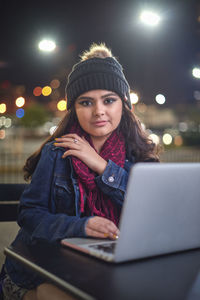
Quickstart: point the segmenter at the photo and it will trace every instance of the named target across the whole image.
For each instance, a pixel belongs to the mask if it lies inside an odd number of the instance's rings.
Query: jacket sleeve
[[[95,180],[97,185],[101,190],[104,193],[110,197],[117,205],[122,206],[127,185],[130,168],[132,164],[130,163],[126,160],[124,169],[122,168],[116,164],[111,160],[108,160],[108,163],[105,170],[102,175],[96,177]]]
[[[85,236],[85,225],[89,218],[85,217],[81,218],[76,216],[70,216],[61,213],[55,214],[50,211],[50,204],[51,194],[53,191],[53,180],[54,166],[56,159],[56,155],[55,151],[52,151],[50,145],[45,145],[42,151],[41,156],[33,175],[32,180],[25,190],[20,200],[18,219],[18,223],[29,235],[31,237],[31,241],[34,242],[38,240],[42,240],[50,242],[54,242],[66,237],[73,237],[71,236],[81,237]]]

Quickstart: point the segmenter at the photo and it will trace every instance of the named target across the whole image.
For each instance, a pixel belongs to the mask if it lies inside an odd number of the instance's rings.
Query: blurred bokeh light
[[[160,23],[160,18],[158,14],[152,11],[143,11],[140,16],[140,20],[145,24],[149,26],[154,26],[158,25],[159,21]]]
[[[24,114],[24,109],[20,108],[16,111],[16,114],[17,118],[22,118],[23,117],[25,113]]]
[[[52,90],[50,86],[46,86],[42,88],[42,95],[45,96],[49,96],[51,94]]]
[[[171,135],[168,133],[166,133],[164,134],[162,139],[164,144],[166,145],[170,145],[171,144],[173,139]]]
[[[188,129],[188,124],[185,122],[180,122],[179,125],[179,130],[182,132],[186,132]]]
[[[6,133],[4,129],[0,130],[0,139],[5,139]]]
[[[183,140],[181,136],[179,135],[178,135],[174,137],[174,142],[175,146],[182,146],[183,142]]]
[[[165,103],[166,99],[164,95],[160,94],[159,94],[157,95],[156,95],[155,99],[157,103],[161,105]]]
[[[195,78],[200,79],[200,68],[195,67],[194,69],[193,67],[192,73]]]
[[[50,83],[51,88],[55,89],[59,87],[60,85],[60,81],[57,79],[53,79]]]
[[[45,39],[43,39],[43,40],[39,42],[38,46],[41,51],[48,52],[53,52],[51,51],[55,50],[56,46],[55,42],[51,40]]]
[[[61,100],[57,103],[57,107],[59,111],[65,111],[67,107],[67,102],[65,100]]]
[[[137,94],[133,92],[131,92],[130,95],[131,104],[136,104],[138,102],[139,98]]]
[[[54,133],[57,128],[57,126],[52,126],[49,130],[49,134],[52,135]]]
[[[156,145],[158,145],[160,141],[160,140],[159,136],[153,133],[149,135],[149,136]]]
[[[17,107],[21,107],[24,106],[25,102],[25,99],[22,97],[18,97],[15,102]]]
[[[0,106],[0,113],[5,113],[7,108],[6,109],[6,104],[5,103],[1,103]]]
[[[42,88],[39,86],[38,86],[34,88],[33,93],[34,96],[40,96],[42,93]]]

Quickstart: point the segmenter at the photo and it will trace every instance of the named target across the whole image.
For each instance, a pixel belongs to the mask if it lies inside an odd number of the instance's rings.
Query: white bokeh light
[[[6,128],[10,128],[12,124],[12,120],[10,118],[6,118],[5,122],[5,126]]]
[[[136,104],[139,100],[139,99],[137,94],[133,92],[131,92],[130,95],[131,104]]]
[[[155,99],[157,103],[161,105],[165,103],[166,99],[164,95],[160,94],[159,94],[157,95],[156,95]]]
[[[194,68],[193,67],[192,74],[195,78],[200,79],[200,68],[196,68],[198,67]]]
[[[185,122],[180,122],[179,125],[179,130],[182,132],[186,132],[188,129],[188,124]]]
[[[145,24],[150,26],[154,26],[158,25],[159,21],[160,23],[160,19],[159,15],[154,12],[150,11],[143,11],[140,16],[140,20]]]
[[[173,139],[171,135],[172,134],[166,133],[164,134],[162,139],[164,144],[166,145],[170,145],[171,144]]]
[[[53,52],[51,51],[55,50],[56,46],[55,42],[51,40],[45,39],[41,41],[40,41],[38,45],[38,46],[41,51],[48,52]]]
[[[149,135],[149,136],[153,142],[157,145],[159,144],[160,140],[159,136],[153,133]]]
[[[57,126],[52,126],[49,130],[50,135],[54,135],[53,134],[57,128]]]

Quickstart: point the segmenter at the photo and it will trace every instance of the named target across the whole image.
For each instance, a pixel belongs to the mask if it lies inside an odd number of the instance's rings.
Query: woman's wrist
[[[108,162],[102,158],[101,158],[95,168],[94,171],[100,175],[103,174],[103,173],[105,170]]]

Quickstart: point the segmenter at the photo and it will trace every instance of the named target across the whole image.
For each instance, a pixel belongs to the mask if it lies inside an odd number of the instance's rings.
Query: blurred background
[[[200,1],[187,0],[159,1],[110,0],[92,1],[87,0],[61,1],[18,1],[1,1],[0,13],[1,38],[0,45],[0,183],[19,183],[24,182],[22,168],[28,156],[38,149],[42,142],[53,132],[66,111],[67,100],[65,96],[66,79],[74,63],[78,62],[80,53],[89,47],[92,42],[105,42],[124,67],[124,71],[131,88],[132,109],[141,120],[144,127],[155,143],[161,143],[164,150],[161,156],[161,162],[200,162]]]

